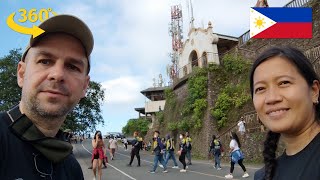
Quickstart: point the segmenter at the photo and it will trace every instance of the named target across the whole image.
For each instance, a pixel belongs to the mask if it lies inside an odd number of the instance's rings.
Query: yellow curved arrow
[[[34,25],[33,26],[32,28],[29,28],[22,26],[19,25],[14,22],[14,18],[15,12],[11,14],[10,14],[7,19],[7,25],[13,30],[20,33],[25,34],[29,34],[33,36],[33,38],[34,38],[40,35],[45,32],[44,30]]]

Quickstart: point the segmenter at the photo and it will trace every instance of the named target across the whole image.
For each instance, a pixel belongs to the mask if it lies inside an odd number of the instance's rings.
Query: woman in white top
[[[118,150],[117,138],[115,137],[114,139],[110,139],[109,142],[110,152],[111,160],[113,160],[115,155],[115,150],[117,149]]]
[[[233,177],[232,172],[233,174],[234,166],[237,162],[240,165],[244,172],[244,175],[241,177],[247,178],[245,177],[249,177],[249,175],[246,171],[246,169],[244,165],[243,164],[243,160],[244,158],[242,153],[240,149],[241,145],[238,137],[236,133],[234,132],[232,132],[231,135],[230,148],[231,158],[231,162],[230,173],[224,177],[228,178],[226,179],[232,179]]]

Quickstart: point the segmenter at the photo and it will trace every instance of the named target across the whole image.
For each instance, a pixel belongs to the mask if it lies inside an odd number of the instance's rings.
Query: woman
[[[114,138],[109,140],[110,153],[111,159],[112,160],[114,160],[115,155],[115,151],[118,150],[117,138],[115,136]]]
[[[319,79],[308,59],[299,50],[289,47],[274,47],[261,54],[254,63],[251,71],[250,80],[250,88],[254,106],[261,121],[269,131],[265,141],[263,154],[265,167],[254,174],[256,180],[287,179],[293,180],[297,179],[320,180],[320,152],[320,135],[319,114],[320,116],[319,99]],[[276,159],[276,152],[278,143],[280,136],[285,145],[285,150],[281,156]]]
[[[101,180],[102,178],[102,163],[105,156],[105,146],[104,142],[102,138],[102,135],[100,131],[96,131],[94,138],[92,141],[93,151],[93,168],[94,180],[96,179],[96,170],[98,166],[98,170],[99,178]]]
[[[244,165],[243,164],[243,160],[244,158],[242,153],[240,149],[241,147],[241,145],[238,137],[236,133],[234,132],[232,132],[231,134],[230,148],[231,158],[231,162],[230,173],[224,177],[228,178],[226,179],[232,179],[233,177],[232,172],[233,174],[234,169],[234,165],[237,163],[239,164],[244,172],[244,174],[242,177],[246,178],[250,176],[249,175],[246,171],[246,169]]]
[[[221,141],[217,139],[215,135],[212,135],[212,140],[210,144],[210,150],[214,157],[214,168],[218,170],[221,170],[221,166],[220,161],[222,150],[223,152]]]
[[[184,134],[182,132],[179,136],[180,140],[179,147],[178,156],[179,154],[179,160],[183,165],[183,169],[180,170],[180,172],[186,172],[186,160],[185,162],[186,157],[186,153],[187,149],[186,144],[186,138]]]

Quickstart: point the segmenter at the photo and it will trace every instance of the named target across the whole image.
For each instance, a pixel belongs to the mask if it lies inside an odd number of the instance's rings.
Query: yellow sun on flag
[[[256,27],[260,29],[260,28],[264,27],[264,25],[266,22],[265,23],[264,18],[260,18],[260,16],[257,18],[255,18],[255,23],[254,21],[255,27]]]

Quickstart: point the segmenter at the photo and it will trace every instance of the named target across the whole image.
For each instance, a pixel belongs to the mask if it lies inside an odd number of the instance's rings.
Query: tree
[[[98,83],[93,81],[90,81],[89,87],[87,90],[86,97],[82,98],[79,103],[73,110],[72,112],[68,114],[67,119],[62,127],[64,129],[70,129],[73,131],[85,133],[83,132],[90,132],[94,131],[96,126],[101,123],[101,124],[105,124],[104,123],[101,113],[101,108],[100,108],[104,100],[104,91],[101,84]]]
[[[130,119],[129,121],[128,119],[127,125],[122,128],[122,132],[126,135],[131,135],[135,132],[133,131],[139,131],[141,136],[145,136],[147,134],[149,127],[150,122],[148,120],[144,119]]]
[[[69,113],[65,122],[62,127],[62,129],[70,129],[74,132],[92,132],[99,123],[104,124],[104,122],[101,113],[101,106],[104,100],[104,91],[102,87],[98,82],[91,81],[85,98],[82,98],[77,106],[73,110],[71,113]],[[17,84],[17,78],[16,76],[17,66],[22,56],[21,49],[14,49],[9,52],[9,55],[0,58],[0,111],[5,111],[14,105],[19,103],[21,96],[21,88]]]
[[[15,49],[10,51],[8,55],[2,58],[0,58],[0,105],[0,111],[4,111],[15,105],[20,101],[21,93],[21,88],[18,86],[17,81],[16,73],[17,69],[17,65],[21,58],[21,49]]]

